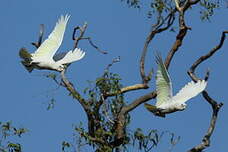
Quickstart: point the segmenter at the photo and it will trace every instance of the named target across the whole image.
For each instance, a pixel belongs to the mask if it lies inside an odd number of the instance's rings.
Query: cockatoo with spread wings
[[[158,65],[158,68],[156,77],[156,81],[157,101],[155,105],[155,106],[145,103],[144,106],[151,112],[156,116],[165,117],[166,114],[184,110],[186,108],[186,104],[185,102],[192,98],[196,96],[200,93],[206,88],[207,82],[206,80],[199,80],[196,82],[191,81],[187,84],[174,96],[173,97],[172,90],[172,85],[170,77],[166,68],[162,60],[161,56],[157,55],[156,57],[156,61]]]
[[[70,50],[69,52],[65,52],[57,54],[56,53],[60,46],[62,42],[66,26],[70,16],[68,15],[64,16],[61,16],[57,23],[56,24],[54,29],[48,37],[40,46],[34,53],[28,53],[25,48],[22,48],[19,53],[20,57],[23,59],[22,63],[30,73],[34,68],[39,69],[46,69],[58,71],[60,72],[64,70],[66,64],[69,64],[83,58],[85,54],[85,52],[78,48],[73,49],[75,50]]]

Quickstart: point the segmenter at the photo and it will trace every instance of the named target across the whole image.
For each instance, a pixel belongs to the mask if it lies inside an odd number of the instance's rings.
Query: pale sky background
[[[87,80],[94,80],[103,73],[104,68],[111,62],[113,58],[120,56],[122,61],[114,65],[111,70],[120,74],[123,85],[130,85],[141,82],[139,71],[139,60],[144,41],[150,28],[151,22],[146,16],[147,7],[140,10],[130,8],[119,0],[69,0],[65,1],[61,0],[56,1],[46,0],[33,1],[29,0],[2,0],[0,7],[0,16],[1,20],[0,29],[1,36],[0,37],[1,43],[0,48],[1,54],[0,67],[1,71],[0,82],[1,101],[0,104],[0,121],[4,122],[8,121],[12,121],[15,126],[28,128],[29,132],[22,137],[18,142],[22,144],[24,152],[56,152],[61,151],[61,144],[63,140],[72,141],[73,127],[81,122],[86,122],[85,115],[78,103],[73,100],[65,89],[57,86],[52,80],[42,76],[49,71],[40,71],[36,70],[30,74],[24,68],[20,63],[20,59],[18,55],[19,49],[24,46],[32,53],[35,49],[30,43],[36,41],[38,37],[39,26],[41,23],[45,24],[45,39],[53,29],[58,18],[67,13],[71,15],[62,46],[60,50],[70,50],[73,46],[73,42],[71,38],[73,28],[86,22],[88,23],[88,29],[85,35],[91,37],[96,45],[103,49],[109,51],[108,55],[104,55],[99,53],[86,42],[78,44],[86,53],[85,58],[79,62],[72,64],[67,73],[68,78],[73,81],[77,89],[82,90],[88,86]],[[165,119],[156,117],[144,109],[143,104],[131,113],[132,121],[130,129],[141,127],[146,131],[150,129],[157,129],[161,131],[169,130],[177,135],[182,136],[180,142],[174,147],[173,151],[186,151],[200,142],[208,127],[211,114],[211,108],[204,100],[201,95],[189,101],[187,110],[168,115]],[[215,11],[215,15],[211,18],[211,22],[201,22],[197,15],[197,11],[194,9],[186,14],[186,24],[193,28],[186,37],[180,50],[175,56],[169,70],[173,84],[174,94],[190,80],[186,72],[191,65],[199,56],[203,55],[219,43],[222,30],[228,30],[228,23],[227,19],[228,13],[226,9],[222,9]],[[227,84],[228,70],[226,66],[228,63],[227,59],[228,53],[228,40],[226,40],[223,47],[209,60],[200,65],[196,73],[203,77],[206,69],[210,67],[211,73],[207,89],[211,96],[215,99],[225,103],[219,114],[216,128],[211,139],[211,147],[205,150],[209,152],[219,151],[223,152],[228,151],[227,144],[227,140],[228,130],[227,126],[228,118],[228,110],[226,99],[228,99],[227,88]],[[152,67],[156,70],[156,64],[154,60],[154,51],[160,51],[164,57],[174,41],[176,33],[169,32],[165,32],[165,35],[158,35],[150,47],[149,54],[146,65],[147,69]],[[130,103],[137,97],[151,91],[154,86],[154,77],[150,84],[152,88],[148,90],[129,93],[127,95],[127,101]],[[164,152],[168,150],[167,140],[163,139],[161,143],[155,150]],[[55,107],[51,110],[46,110],[48,103],[53,96],[56,100]],[[148,102],[154,104],[155,99]]]

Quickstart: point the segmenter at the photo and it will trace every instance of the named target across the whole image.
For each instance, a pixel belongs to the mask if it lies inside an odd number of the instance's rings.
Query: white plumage
[[[170,113],[177,111],[181,111],[185,109],[187,107],[186,106],[185,102],[201,93],[206,87],[207,83],[207,81],[203,80],[198,80],[196,83],[192,81],[187,84],[174,96],[172,94],[172,84],[167,69],[166,69],[161,57],[156,55],[156,59],[158,66],[156,80],[157,102],[156,102],[155,106],[149,104],[145,104],[145,107],[156,115],[158,116],[165,117],[165,114]]]
[[[78,48],[76,48],[67,52],[56,54],[56,53],[60,46],[62,42],[67,23],[70,17],[71,16],[67,15],[65,16],[61,16],[56,25],[54,29],[48,37],[40,46],[34,53],[31,53],[29,58],[22,55],[21,54],[29,54],[25,49],[21,49],[20,51],[20,56],[25,60],[21,62],[24,64],[22,65],[26,66],[27,69],[30,73],[34,68],[41,69],[47,69],[59,71],[61,72],[66,67],[63,65],[68,64],[74,62],[83,58],[85,54],[85,52]]]

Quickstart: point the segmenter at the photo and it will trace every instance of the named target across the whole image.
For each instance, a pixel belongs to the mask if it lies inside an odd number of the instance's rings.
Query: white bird
[[[65,52],[57,54],[56,53],[60,46],[62,42],[66,26],[68,21],[70,17],[69,15],[64,16],[61,16],[56,25],[54,29],[48,37],[40,46],[34,53],[28,53],[25,48],[22,48],[19,53],[20,57],[25,61],[21,61],[28,71],[31,72],[34,68],[39,69],[46,69],[58,71],[60,72],[64,70],[66,64],[69,64],[83,58],[85,54],[85,52],[78,48],[73,49],[75,50],[70,50],[69,52]]]
[[[156,96],[157,101],[155,105],[156,106],[145,103],[144,106],[151,112],[156,116],[165,117],[166,114],[184,110],[187,106],[185,102],[192,98],[196,96],[200,93],[206,88],[207,82],[206,80],[199,80],[196,82],[191,81],[187,84],[174,96],[172,94],[172,84],[167,70],[162,60],[161,56],[157,55],[156,57],[156,61],[158,65],[158,68],[156,78],[156,84],[157,98]]]

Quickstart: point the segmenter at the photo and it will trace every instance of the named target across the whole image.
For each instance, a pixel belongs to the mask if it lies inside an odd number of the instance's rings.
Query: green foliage
[[[148,1],[132,0],[120,0],[127,3],[129,7],[140,8],[142,7],[149,8],[149,11],[147,12],[148,16],[148,18],[158,19],[161,21],[163,20],[166,15],[175,9],[175,5],[174,0],[152,0]],[[210,20],[210,17],[213,16],[214,12],[215,9],[221,7],[221,1],[219,0],[200,0],[199,5],[198,5],[200,9],[199,15],[202,20]],[[186,0],[179,0],[180,7],[181,6],[185,3]]]
[[[9,141],[9,137],[11,139],[15,139],[17,137],[21,137],[22,135],[23,134],[27,132],[28,130],[24,128],[19,128],[13,127],[11,122],[1,123],[0,121],[0,151],[3,152],[21,152],[22,150],[22,148],[20,144],[18,143],[16,143]]]
[[[156,130],[152,130],[147,133],[148,134],[143,133],[143,130],[141,128],[137,128],[134,132],[134,136],[132,138],[133,143],[132,144],[133,146],[137,146],[138,148],[139,149],[144,151],[147,152],[151,151],[152,148],[159,146],[160,141],[161,143],[162,137],[166,134],[168,134],[168,139],[171,146],[172,147],[176,145],[179,141],[181,136],[175,137],[174,133],[170,133],[169,131],[165,131],[163,132]]]
[[[84,141],[93,146],[97,147],[97,151],[111,151],[110,147],[108,143],[110,143],[114,140],[115,136],[115,120],[120,110],[126,103],[125,103],[123,94],[120,93],[120,89],[122,88],[121,82],[120,84],[121,79],[119,75],[114,73],[110,72],[106,69],[103,75],[95,80],[96,81],[89,81],[90,87],[85,89],[84,92],[88,97],[88,104],[91,109],[92,113],[92,118],[93,116],[95,121],[96,120],[94,129],[95,129],[94,133],[92,136],[81,126],[75,128],[75,129],[84,140]],[[111,97],[107,97],[108,94],[113,94],[111,93],[117,94]],[[96,141],[98,140],[103,142],[103,144],[102,144]],[[130,116],[128,114],[127,116],[125,116],[129,118],[128,120],[130,120]]]
[[[64,141],[62,143],[62,152],[68,152],[66,150],[70,148],[71,146],[72,145],[68,142]]]
[[[140,4],[141,6],[140,1],[141,0],[122,0],[120,1],[124,1],[130,6],[128,7],[140,8]]]
[[[50,98],[52,99],[48,102],[47,110],[50,110],[54,108],[56,101],[54,98]]]
[[[156,130],[151,130],[148,134],[144,134],[141,129],[137,129],[136,131],[132,132],[127,128],[130,123],[131,118],[129,114],[125,115],[126,122],[123,124],[125,127],[125,132],[126,136],[118,147],[112,146],[112,142],[115,140],[116,134],[116,119],[121,109],[126,103],[124,96],[121,92],[122,85],[121,84],[121,79],[119,75],[108,71],[108,67],[102,76],[98,78],[94,81],[89,81],[89,87],[84,90],[84,92],[88,97],[88,105],[91,111],[89,121],[89,125],[88,130],[81,124],[75,127],[76,134],[75,135],[78,152],[84,146],[89,145],[96,149],[96,152],[107,152],[120,151],[127,152],[130,146],[137,147],[138,150],[148,151],[154,147],[156,147],[160,141],[161,137],[163,133],[160,133]],[[113,96],[109,96],[109,94],[113,94]],[[92,129],[92,133],[90,132]]]
[[[202,21],[203,20],[210,20],[210,18],[214,13],[214,9],[219,8],[220,6],[219,0],[215,1],[210,0],[212,1],[206,0],[201,0],[200,3],[200,4],[202,7],[201,11],[200,12]]]

